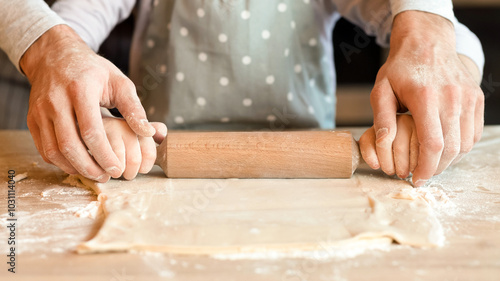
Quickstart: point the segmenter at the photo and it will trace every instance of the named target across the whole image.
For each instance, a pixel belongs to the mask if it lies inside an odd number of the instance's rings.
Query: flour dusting
[[[321,245],[319,250],[305,251],[303,250],[283,251],[268,250],[264,249],[262,251],[252,252],[216,254],[212,254],[211,257],[218,260],[274,260],[288,258],[298,259],[296,258],[320,260],[345,259],[349,259],[370,252],[371,255],[375,251],[390,251],[391,247],[391,243],[367,243],[359,247],[350,245],[340,246],[333,246]]]

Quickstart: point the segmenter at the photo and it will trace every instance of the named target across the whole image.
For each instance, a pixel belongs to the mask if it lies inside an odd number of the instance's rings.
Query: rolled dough
[[[161,171],[129,181],[113,180],[105,184],[98,184],[82,178],[77,179],[96,191],[106,214],[106,220],[95,237],[79,246],[77,252],[82,253],[140,250],[203,255],[265,251],[320,250],[327,247],[366,245],[372,243],[389,243],[395,242],[420,247],[433,247],[442,245],[444,240],[443,229],[427,199],[404,181],[383,179],[378,187],[376,176],[373,181],[374,187],[359,186],[359,175],[343,180],[312,180],[248,179],[166,179]]]

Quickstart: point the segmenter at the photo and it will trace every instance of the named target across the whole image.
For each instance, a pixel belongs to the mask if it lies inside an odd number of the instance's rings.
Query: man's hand
[[[481,79],[477,67],[465,57],[461,60],[455,50],[455,40],[454,29],[451,22],[439,16],[419,11],[407,11],[395,16],[391,38],[391,47],[388,59],[379,72],[370,98],[374,113],[374,128],[376,136],[376,148],[379,164],[383,171],[391,176],[395,171],[393,145],[397,130],[396,113],[409,111],[412,113],[418,135],[419,151],[417,165],[413,174],[413,182],[415,186],[421,186],[434,175],[439,174],[451,164],[460,160],[462,156],[470,151],[475,143],[480,139],[483,130],[484,96],[477,83]],[[373,168],[378,168],[377,162],[373,162]],[[398,171],[404,175],[408,171]]]
[[[110,108],[114,107],[118,108],[133,131],[139,136],[150,137],[155,134],[155,128],[147,121],[145,112],[140,103],[133,83],[110,62],[94,53],[79,37],[72,29],[64,25],[58,25],[46,32],[28,49],[20,61],[20,65],[32,85],[29,104],[28,125],[36,146],[44,160],[57,166],[69,174],[79,173],[85,177],[105,183],[110,177],[119,177],[125,168],[113,150],[106,136],[100,111],[100,106]]]

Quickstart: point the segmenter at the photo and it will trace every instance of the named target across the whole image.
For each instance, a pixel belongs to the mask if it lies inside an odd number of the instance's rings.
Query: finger
[[[412,136],[411,135],[410,146],[410,164],[409,169],[411,173],[414,173],[414,171],[416,167],[418,162],[419,150],[418,134],[413,125]]]
[[[444,145],[443,150],[435,175],[442,173],[455,159],[459,155],[461,147],[461,134],[466,133],[461,131],[467,127],[471,127],[466,130],[469,134],[470,140],[472,143],[473,135],[470,129],[473,131],[472,122],[464,119],[468,118],[460,118],[457,114],[453,114],[453,112],[459,112],[457,111],[445,111],[441,117],[442,123]]]
[[[380,165],[382,169],[386,174],[391,175],[395,174],[392,145],[396,134],[396,117],[398,102],[394,94],[390,84],[387,79],[384,79],[377,83],[371,93],[370,99],[374,114],[374,127],[376,139],[376,149]]]
[[[156,132],[154,136],[153,137],[154,141],[158,144],[161,144],[165,138],[167,134],[168,130],[166,125],[160,122],[151,122],[151,125],[154,127]]]
[[[475,105],[474,114],[473,112],[474,118],[474,130],[473,144],[477,143],[481,138],[484,127],[484,94],[479,90]],[[450,164],[453,165],[459,162],[468,152],[464,144],[460,153],[457,158]],[[464,143],[466,137],[462,131],[461,138],[462,143]]]
[[[111,133],[107,135],[111,146],[115,154],[118,158],[120,162],[122,167],[126,167],[126,150],[124,142],[121,135],[117,134],[113,134]]]
[[[410,145],[412,132],[411,129],[411,123],[408,122],[411,121],[408,115],[401,115],[398,119],[398,129],[394,140],[393,147],[394,159],[396,175],[402,179],[406,178],[409,174],[410,160]]]
[[[142,158],[142,162],[139,169],[139,173],[145,174],[149,172],[153,168],[156,158],[156,148],[155,141],[150,137],[144,138],[146,137],[140,137],[138,138],[139,142],[141,151]]]
[[[477,143],[481,138],[483,132],[484,126],[484,110],[485,106],[484,101],[484,96],[483,92],[479,90],[477,100],[475,105],[474,120],[474,143]]]
[[[67,160],[59,150],[57,138],[55,132],[54,125],[51,121],[46,119],[42,119],[42,128],[40,131],[41,139],[41,143],[43,143],[43,155],[53,164],[60,168],[65,172],[69,174],[75,174],[77,171],[73,167]]]
[[[144,109],[137,95],[134,84],[127,78],[122,79],[118,78],[113,80],[116,81],[113,85],[113,100],[116,107],[120,112],[132,130],[138,135],[144,137],[152,137],[156,132],[155,128],[149,123]]]
[[[87,147],[98,164],[112,177],[120,177],[122,169],[120,161],[113,151],[106,136],[100,111],[99,104],[93,103],[88,97],[92,96],[94,91],[103,92],[100,88],[94,85],[86,85],[82,90],[84,94],[79,96],[83,97],[74,101],[75,105],[75,110],[80,130],[81,136]]]
[[[28,118],[28,127],[32,136],[35,145],[37,150],[44,161],[49,164],[54,164],[45,156],[43,148],[43,143],[41,139],[41,136],[40,131],[38,126],[35,121],[31,122]]]
[[[375,139],[375,132],[373,127],[371,127],[360,137],[359,142],[360,150],[363,158],[366,163],[373,169],[379,169],[380,167],[376,152]]]
[[[36,148],[39,153],[45,162],[51,164],[53,163],[49,163],[49,160],[45,158],[45,155],[43,155],[43,150],[41,140],[39,127],[38,126],[34,120],[28,116],[27,121],[27,125],[31,135]]]
[[[123,172],[123,177],[128,180],[131,180],[135,178],[140,168],[142,162],[142,158],[140,145],[137,136],[133,138],[128,138],[124,140],[125,142],[126,151],[125,155],[126,159],[126,165],[124,173]]]
[[[58,147],[64,157],[78,173],[87,178],[100,182],[107,182],[109,179],[109,175],[99,166],[88,152],[86,147],[79,136],[76,124],[76,121],[73,114],[66,114],[56,119],[54,124],[56,137],[58,142]]]
[[[419,154],[413,176],[413,184],[418,187],[424,185],[426,181],[432,177],[437,169],[444,145],[444,142],[442,129],[437,108],[417,107],[412,111],[418,137],[419,147]]]
[[[463,156],[467,154],[472,148],[474,144],[476,136],[475,133],[475,105],[473,110],[464,108],[461,115],[460,120],[460,134],[459,147],[457,155],[450,164],[451,165],[455,164],[463,158]]]

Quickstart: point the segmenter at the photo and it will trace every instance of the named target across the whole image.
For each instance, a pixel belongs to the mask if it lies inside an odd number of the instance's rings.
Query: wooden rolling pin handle
[[[346,131],[297,131],[275,132],[180,132],[168,132],[166,138],[157,150],[157,165],[161,166],[167,177],[174,178],[349,178],[357,168],[360,160],[359,148],[351,133]]]

